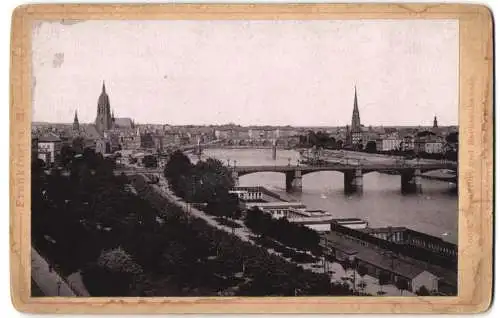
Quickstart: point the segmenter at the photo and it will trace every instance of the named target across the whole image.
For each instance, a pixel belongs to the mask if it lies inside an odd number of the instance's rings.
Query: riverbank
[[[68,297],[83,296],[87,297],[90,296],[88,292],[82,284],[73,277],[72,279],[65,279],[57,273],[41,255],[33,248],[31,250],[31,277],[37,288],[32,292],[32,296],[52,296],[54,297],[59,296]],[[44,295],[39,295],[40,291]]]

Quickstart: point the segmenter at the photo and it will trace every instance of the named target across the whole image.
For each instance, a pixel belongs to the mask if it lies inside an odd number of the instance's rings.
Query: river
[[[451,191],[447,182],[422,179],[422,194],[402,195],[400,188],[400,176],[383,174],[373,172],[363,175],[363,195],[348,196],[344,194],[343,173],[324,171],[304,175],[302,181],[303,188],[302,193],[286,193],[285,186],[285,175],[281,173],[268,172],[251,174],[240,177],[240,186],[252,186],[261,185],[293,200],[300,201],[312,209],[322,209],[337,217],[356,217],[369,221],[369,227],[402,226],[442,238],[447,241],[457,244],[458,236],[458,196]],[[236,160],[236,165],[281,165],[290,163],[296,165],[299,158],[298,152],[291,150],[278,150],[276,160],[272,160],[271,149],[240,149],[236,150],[222,149],[205,149],[203,155],[219,159],[227,165],[229,159],[232,166]]]

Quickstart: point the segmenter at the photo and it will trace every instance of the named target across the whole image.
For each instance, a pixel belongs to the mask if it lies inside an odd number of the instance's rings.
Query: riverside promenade
[[[32,281],[37,287],[37,293],[32,296],[40,296],[40,290],[43,296],[60,297],[73,297],[80,296],[89,297],[90,295],[81,282],[74,278],[69,282],[61,277],[58,273],[51,269],[47,261],[33,248],[31,250],[31,277]]]

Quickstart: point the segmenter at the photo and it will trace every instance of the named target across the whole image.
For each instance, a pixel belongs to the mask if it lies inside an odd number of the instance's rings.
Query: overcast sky
[[[365,125],[431,125],[435,114],[440,125],[457,125],[458,118],[458,22],[449,20],[337,21],[91,21],[70,24],[50,22],[37,23],[33,29],[34,121],[71,122],[76,108],[81,122],[95,121],[98,100],[103,79],[116,117],[129,117],[140,123],[197,124],[222,124],[230,122],[243,125],[264,125],[340,126],[350,124],[353,105],[354,86],[357,86],[361,122]]]

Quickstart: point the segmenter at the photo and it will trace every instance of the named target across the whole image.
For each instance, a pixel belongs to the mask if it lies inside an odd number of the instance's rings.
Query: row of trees
[[[176,195],[192,203],[206,203],[205,211],[210,214],[224,217],[239,218],[241,214],[237,197],[229,193],[230,189],[234,187],[234,182],[231,176],[231,172],[218,160],[210,158],[204,161],[199,161],[193,165],[187,156],[180,151],[176,151],[171,156],[165,167],[164,174],[171,188]]]
[[[309,148],[314,146],[318,148],[331,149],[342,149],[344,145],[343,140],[337,140],[333,137],[330,137],[327,133],[319,131],[320,132],[308,131],[306,135],[299,136],[299,144],[301,147],[305,147]]]
[[[245,225],[255,233],[259,234],[262,236],[270,237],[286,245],[300,249],[307,250],[317,250],[320,240],[319,234],[315,231],[304,226],[291,223],[285,218],[274,219],[267,213],[262,212],[259,208],[253,208],[246,212],[245,221]]]
[[[107,160],[89,149],[85,149],[82,156],[74,157],[67,164],[70,175],[64,177],[58,169],[53,169],[48,175],[44,170],[39,160],[34,161],[32,167],[32,242],[42,253],[59,266],[63,274],[69,274],[79,269],[82,265],[98,258],[102,250],[115,247],[120,242],[127,239],[136,223],[132,222],[126,222],[126,217],[139,219],[138,211],[147,210],[148,204],[133,196],[125,190],[126,178],[112,175],[114,164],[112,160]]]

